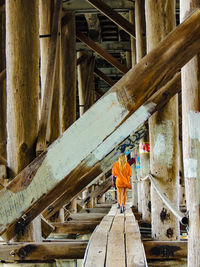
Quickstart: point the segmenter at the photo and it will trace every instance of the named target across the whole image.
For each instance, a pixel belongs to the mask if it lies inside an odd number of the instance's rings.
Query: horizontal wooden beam
[[[60,234],[85,234],[92,233],[97,225],[100,223],[100,220],[95,220],[97,221],[71,221],[63,223],[53,223],[53,225],[55,228],[55,229],[53,233]]]
[[[103,1],[101,0],[87,0],[90,4],[96,8],[107,17],[130,35],[134,38],[135,38],[136,40],[135,35],[134,25],[132,24],[121,15],[117,12],[111,7]]]
[[[79,182],[82,183],[91,173],[92,179],[102,172],[100,161],[108,154],[120,143],[128,137],[130,133],[139,127],[156,111],[158,107],[167,102],[180,88],[159,88],[167,83],[180,68],[196,54],[199,52],[200,48],[200,9],[197,10],[165,38],[156,48],[147,55],[118,82],[100,99],[56,141],[43,153],[28,166],[0,192],[0,233],[5,240],[12,238],[21,227],[32,220],[57,198],[68,188],[74,193]],[[155,102],[145,102],[156,90],[158,95]],[[80,152],[77,155],[77,146]],[[89,182],[87,180],[85,187]]]
[[[6,244],[0,245],[0,257],[1,261],[9,262],[20,261],[48,261],[58,259],[82,259],[84,256],[85,250],[87,246],[87,241],[73,241],[75,242],[69,241],[71,242],[52,242],[34,243],[36,242],[28,243]]]
[[[125,73],[128,71],[128,68],[111,55],[105,50],[103,49],[96,43],[91,39],[81,32],[79,31],[77,31],[76,34],[77,38],[83,42],[89,47],[96,53],[98,54],[108,62],[120,71],[120,72]]]
[[[88,203],[91,199],[92,198],[96,198],[94,197],[98,198],[98,197],[103,195],[112,185],[112,177],[111,177],[107,179],[102,183],[93,191],[87,195],[87,197],[77,203],[82,206],[83,206]]]
[[[147,259],[172,259],[183,258],[187,258],[187,242],[185,241],[143,241],[143,243]]]
[[[97,42],[98,45],[102,47],[101,48],[107,51],[108,52],[113,52],[118,53],[126,51],[131,51],[131,49],[130,42],[124,41],[119,41],[121,42],[115,41],[105,41],[103,42]],[[84,50],[89,50],[90,48],[85,44],[81,42],[77,42],[76,45],[76,49],[77,51]]]
[[[112,79],[99,70],[100,69],[95,68],[94,70],[94,74],[96,74],[96,75],[110,86],[113,86],[115,83]]]
[[[91,13],[96,12],[96,8],[95,10],[87,1],[79,0],[74,0],[76,1],[71,1],[63,2],[63,9],[69,10],[73,10],[77,12],[78,13],[83,13],[87,12]],[[132,2],[125,0],[120,0],[116,1],[110,0],[106,0],[106,2],[109,6],[118,11],[127,11],[134,8],[134,6]]]

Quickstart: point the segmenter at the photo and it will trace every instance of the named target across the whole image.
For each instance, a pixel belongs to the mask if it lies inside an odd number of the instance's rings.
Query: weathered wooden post
[[[28,1],[24,0],[15,2],[8,0],[6,3],[6,55],[7,77],[7,111],[8,147],[7,151],[8,165],[10,172],[10,177],[14,177],[16,175],[35,158],[35,147],[38,130],[38,107],[39,85],[39,18],[38,1]],[[25,229],[18,229],[17,234],[19,234],[16,239],[17,240],[33,241],[37,239],[34,229],[34,224],[39,222],[37,218],[34,222]],[[39,228],[37,226],[37,232],[39,232]]]
[[[149,136],[148,131],[146,135],[146,136],[141,139],[140,142],[139,146],[140,162],[140,172],[141,178],[144,178],[149,173],[150,169],[150,151],[149,140]],[[142,217],[143,221],[150,223],[151,221],[151,208],[150,189],[150,182],[147,178],[147,180],[141,181],[141,185],[142,205]]]
[[[1,113],[0,120],[0,182],[2,185],[6,184],[6,159],[7,155],[6,150],[6,141],[7,137],[6,124],[6,78],[5,80],[6,73],[5,69],[6,65],[5,48],[5,8],[4,8],[0,10],[0,59],[1,57],[0,64],[0,71],[2,78],[0,81],[0,115]]]
[[[174,204],[178,206],[178,198],[177,194],[178,186],[177,180],[178,174],[178,153],[177,155],[178,147],[178,115],[177,96],[174,96],[164,108],[151,117],[149,122],[151,151],[150,156],[150,166],[151,172],[158,180],[160,187],[166,195]],[[175,1],[172,0],[163,2],[162,0],[155,2],[154,0],[150,0],[145,2],[145,8],[147,32],[147,51],[150,52],[157,44],[160,41],[175,27]],[[179,234],[178,222],[174,215],[166,208],[153,188],[151,188],[152,235],[154,239],[169,240],[174,240],[178,238]]]
[[[131,165],[132,175],[132,204],[134,208],[137,208],[138,206],[137,189],[137,185],[136,180],[137,182],[136,166],[136,162]],[[135,150],[131,151],[131,158],[134,158],[134,160],[136,156],[135,155]]]
[[[135,17],[136,37],[136,62],[138,63],[146,54],[146,31],[145,12],[145,1],[143,0],[136,0],[135,3]],[[142,213],[142,209],[144,198],[142,190],[142,182],[138,182],[140,183],[137,183],[138,199],[138,211]],[[137,165],[137,162],[136,165],[138,178],[140,179],[141,175],[141,158],[140,156],[139,149],[138,147],[137,154],[137,158],[140,162],[140,165]],[[140,169],[137,168],[139,168],[140,166]]]
[[[199,266],[200,260],[200,219],[199,215],[200,193],[199,185],[200,183],[200,160],[199,156],[200,150],[200,132],[199,126],[200,116],[199,109],[200,111],[199,92],[200,91],[199,84],[199,54],[192,59],[183,67],[181,71],[182,85],[182,109],[183,133],[183,151],[184,173],[185,180],[186,198],[187,208],[189,211],[189,227],[188,250],[188,266],[195,267]],[[180,1],[180,18],[182,22],[192,10],[200,6],[200,2],[193,0],[188,0],[186,1]]]
[[[134,38],[130,36],[131,44],[131,66],[133,67],[136,63],[136,45],[135,38]],[[129,19],[130,23],[134,24],[134,10],[129,10]],[[135,24],[134,27],[135,29]]]

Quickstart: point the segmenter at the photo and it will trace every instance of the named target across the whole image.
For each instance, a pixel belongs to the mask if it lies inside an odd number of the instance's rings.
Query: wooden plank
[[[126,233],[125,239],[126,245],[126,251],[127,267],[132,266],[142,267],[147,266],[146,263],[146,259],[143,245],[140,239],[136,238],[134,233]]]
[[[84,258],[83,267],[95,267],[104,266],[105,259],[106,255],[107,234],[107,232],[94,232],[90,238],[87,250],[88,250],[87,253]]]
[[[124,139],[136,128],[148,118],[151,114],[144,111],[151,106],[151,113],[155,110],[151,103],[139,109],[137,113],[133,111],[143,104],[145,99],[152,94],[155,89],[159,92],[158,88],[169,80],[175,72],[189,60],[200,48],[199,37],[200,11],[198,8],[185,22],[180,25],[161,42],[158,47],[142,59],[139,64],[132,69],[101,99],[87,112],[78,120],[55,142],[49,147],[46,153],[44,153],[34,161],[11,182],[6,188],[1,190],[0,195],[0,203],[1,217],[0,234],[5,233],[4,238],[9,238],[15,234],[15,226],[24,213],[29,212],[27,217],[31,220],[60,195],[67,186],[72,186],[74,182],[80,181],[79,177],[87,173],[101,170],[99,164],[93,168],[93,160],[98,157],[98,161],[107,154],[119,143]],[[128,119],[122,125],[127,127],[121,128],[120,137],[115,135],[110,135],[125,118],[130,117],[132,113],[135,116],[133,121]],[[159,107],[168,95],[160,95],[161,102],[157,102]],[[81,149],[78,158],[76,151],[77,146]],[[92,152],[98,147],[98,151],[92,157]],[[10,201],[8,205],[1,205],[5,201]],[[129,102],[127,102],[127,97],[123,100],[123,95],[128,96]],[[99,145],[104,140],[105,147]],[[8,217],[7,207],[11,207]],[[90,141],[88,144],[88,136],[90,136]],[[134,126],[130,123],[134,121]],[[88,124],[88,128],[83,126]]]
[[[81,32],[80,31],[76,31],[76,34],[77,38],[89,46],[92,50],[98,54],[112,65],[117,68],[120,72],[125,73],[128,71],[128,68],[124,65],[120,63],[117,59],[112,56],[103,49],[96,43],[91,39],[85,35]]]
[[[62,5],[62,1],[61,0],[57,0],[56,3],[54,12],[52,25],[51,36],[49,43],[49,56],[46,75],[46,80],[44,88],[44,93],[42,106],[40,123],[36,150],[38,154],[39,153],[40,153],[46,149],[46,142],[47,130],[48,122],[51,110],[53,94],[54,82],[55,77],[56,59],[58,43],[58,35],[59,31],[58,31],[61,14]]]
[[[26,261],[24,260],[31,261],[40,261],[60,259],[79,259],[83,258],[85,250],[87,245],[87,241],[79,241],[73,242],[57,242],[55,243],[51,242],[35,243],[37,242],[25,243],[11,244],[7,245],[7,244],[0,245],[0,256],[1,260],[6,261]]]
[[[72,221],[74,220],[63,223],[52,223],[52,227],[53,225],[55,228],[53,232],[53,233],[60,234],[83,234],[92,233],[96,227],[101,221],[100,220],[90,221],[91,220],[85,221],[81,220],[75,221]]]
[[[141,239],[140,230],[137,222],[134,215],[129,207],[127,207],[125,213],[125,236],[126,252],[127,266],[147,266],[146,263],[146,256],[145,258],[144,248]]]
[[[143,241],[145,251],[147,259],[168,259],[166,260],[172,259],[183,258],[187,258],[187,241]]]
[[[115,266],[125,267],[125,252],[124,237],[124,233],[122,232],[118,232],[112,231],[114,232],[109,232],[108,237],[107,251],[106,262],[105,266],[108,267],[117,267]],[[123,214],[122,216],[124,217]]]
[[[115,23],[126,32],[130,35],[135,38],[134,27],[135,26],[128,21],[121,15],[118,13],[107,4],[103,1],[99,0],[87,0],[88,2],[96,8],[107,17],[112,21]]]
[[[108,85],[113,86],[115,83],[112,79],[99,70],[100,69],[95,68],[94,70],[94,74],[95,74],[101,79],[107,83]]]

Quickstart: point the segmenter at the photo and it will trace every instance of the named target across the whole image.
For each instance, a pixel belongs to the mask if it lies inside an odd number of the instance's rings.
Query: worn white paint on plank
[[[187,178],[197,178],[198,168],[198,160],[193,158],[186,158],[188,159],[184,159],[184,176]]]
[[[187,115],[188,119],[188,121],[189,135],[191,139],[198,139],[199,142],[200,140],[200,112],[198,111],[191,111],[193,110],[189,111]]]
[[[161,122],[163,123],[155,126],[154,133],[155,138],[154,141],[154,148],[153,146],[154,155],[159,162],[167,164],[168,167],[171,168],[173,163],[173,155],[174,153],[173,148],[172,150],[174,139],[173,141],[174,136],[173,129],[173,122],[169,120],[165,120],[167,121]]]
[[[149,118],[156,105],[157,104],[152,103],[142,106],[124,122],[121,126],[103,142],[103,140],[109,133],[114,131],[116,126],[124,119],[128,112],[118,101],[115,93],[110,93],[106,101],[100,101],[95,105],[78,120],[65,132],[63,136],[53,143],[48,149],[47,155],[37,172],[34,179],[28,187],[22,191],[15,193],[3,189],[0,193],[1,200],[0,205],[0,216],[1,220],[0,231],[5,228],[6,224],[12,222],[12,220],[21,216],[23,211],[29,208],[35,201],[52,188],[78,165],[78,163],[90,154],[87,161],[89,166],[92,166],[105,157],[116,145],[124,140],[132,131],[136,129],[145,121]],[[101,114],[101,110],[106,110],[107,117],[110,118],[105,120]],[[3,205],[4,201],[8,202],[9,198],[9,202],[7,206]],[[88,136],[91,136],[90,142],[88,142]],[[77,148],[79,151],[79,157],[77,157]],[[94,151],[97,146],[98,148],[98,152]],[[94,114],[100,114],[97,118]],[[91,126],[87,128],[84,126],[86,125]],[[102,144],[98,146],[102,141]],[[107,145],[105,147],[105,141]]]

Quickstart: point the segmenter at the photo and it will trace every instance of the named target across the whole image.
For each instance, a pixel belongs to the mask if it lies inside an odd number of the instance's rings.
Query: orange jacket
[[[132,173],[131,168],[128,162],[126,163],[124,168],[122,172],[120,170],[119,166],[119,162],[116,162],[113,167],[112,171],[112,175],[117,177],[116,182],[116,186],[119,187],[126,187],[131,188],[130,182],[130,178],[131,174]]]

